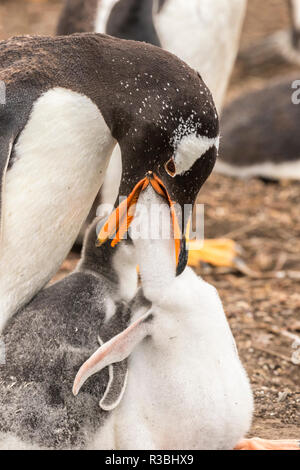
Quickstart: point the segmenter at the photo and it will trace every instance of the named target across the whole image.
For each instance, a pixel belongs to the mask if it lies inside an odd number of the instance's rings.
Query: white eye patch
[[[209,138],[205,136],[198,136],[195,134],[191,134],[191,135],[183,137],[178,146],[176,152],[175,157],[176,175],[180,175],[184,173],[190,169],[198,159],[202,157],[209,149],[215,146],[218,151],[219,147],[220,136],[213,138]]]

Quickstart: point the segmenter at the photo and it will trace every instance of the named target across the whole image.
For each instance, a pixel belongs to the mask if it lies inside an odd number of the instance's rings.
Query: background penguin
[[[218,116],[210,93],[198,74],[174,56],[154,46],[93,34],[54,38],[40,37],[15,38],[0,43],[0,79],[6,83],[6,104],[0,108],[1,135],[0,146],[0,164],[3,192],[1,203],[2,229],[0,268],[0,332],[9,317],[36,294],[55,273],[70,250],[101,186],[113,147],[118,142],[122,150],[123,172],[120,194],[127,196],[148,171],[155,171],[163,181],[171,198],[184,210],[184,204],[194,204],[199,190],[213,169],[218,147]],[[181,270],[186,266],[185,247],[182,243]],[[172,161],[172,175],[164,165]]]
[[[241,30],[246,10],[247,0],[188,0],[123,0],[98,0],[98,2],[87,0],[66,0],[56,32],[60,35],[86,31],[91,32],[105,33],[116,37],[147,42],[161,47],[175,54],[199,72],[212,92],[217,108],[220,112],[238,49]],[[222,37],[220,41],[220,30]]]
[[[96,431],[106,422],[110,410],[117,406],[125,390],[127,378],[127,361],[115,365],[98,377],[93,382],[92,387],[87,386],[78,401],[72,396],[72,385],[76,372],[81,364],[99,345],[97,338],[99,334],[101,343],[105,342],[128,326],[131,316],[127,302],[135,295],[137,288],[137,276],[135,259],[132,248],[124,243],[113,249],[108,242],[100,248],[95,248],[97,220],[90,227],[86,240],[81,261],[78,269],[66,278],[42,291],[8,323],[2,338],[6,348],[6,364],[0,365],[0,449],[42,448],[61,449],[73,448],[80,449],[86,447]],[[125,289],[123,289],[123,276],[119,276],[121,271],[127,280]],[[98,404],[101,398],[101,410]]]
[[[76,32],[94,32],[105,33],[123,39],[129,39],[139,41],[143,41],[157,46],[161,46],[153,21],[153,12],[155,1],[151,0],[144,0],[140,1],[132,0],[91,0],[66,0],[57,28],[57,35],[63,35],[72,34]]]
[[[217,161],[217,171],[239,177],[260,177],[273,180],[284,179],[300,179],[300,140],[299,136],[300,106],[299,82],[297,95],[297,88],[292,88],[293,83],[297,84],[298,76],[290,77],[272,82],[259,90],[250,92],[236,99],[223,112],[222,130],[223,138],[221,142],[221,150],[222,158]],[[292,100],[293,95],[295,96],[295,104]]]
[[[300,141],[298,128],[300,120],[300,84],[298,75],[294,74],[270,81],[258,90],[252,91],[236,99],[224,109],[222,121],[222,136],[220,157],[216,166],[216,170],[226,175],[241,177],[260,177],[267,180],[292,179],[300,180]],[[281,54],[282,59],[294,64],[300,64],[300,0],[289,0],[292,27],[287,31],[276,33],[275,37],[268,38],[269,50],[264,42],[249,58],[258,67],[263,59],[267,63],[274,59],[274,53]]]

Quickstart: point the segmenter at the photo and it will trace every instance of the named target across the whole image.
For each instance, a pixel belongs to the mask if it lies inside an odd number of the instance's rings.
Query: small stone
[[[292,354],[292,356],[291,360],[294,365],[300,365],[300,348]]]
[[[285,401],[288,396],[288,392],[286,391],[284,392],[279,392],[278,397],[278,402],[282,402]]]

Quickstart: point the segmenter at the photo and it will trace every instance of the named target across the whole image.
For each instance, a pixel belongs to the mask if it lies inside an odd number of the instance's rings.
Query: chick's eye
[[[176,174],[176,167],[175,163],[174,158],[173,156],[165,165],[165,169],[168,174],[172,177],[174,177]]]

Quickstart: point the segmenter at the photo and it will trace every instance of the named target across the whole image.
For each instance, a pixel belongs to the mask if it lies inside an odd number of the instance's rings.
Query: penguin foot
[[[238,256],[241,250],[239,246],[232,240],[228,239],[213,239],[209,240],[199,241],[193,240],[189,241],[188,245],[189,249],[189,256],[188,265],[194,268],[198,267],[201,262],[205,262],[217,267],[238,268],[239,260]]]
[[[268,440],[257,438],[251,439],[246,439],[240,442],[235,448],[235,450],[293,450],[300,450],[300,440]]]

